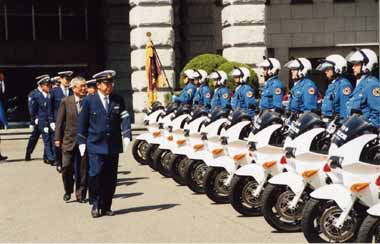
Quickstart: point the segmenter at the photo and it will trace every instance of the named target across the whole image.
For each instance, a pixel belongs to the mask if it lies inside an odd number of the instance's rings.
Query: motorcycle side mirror
[[[184,135],[185,137],[189,137],[190,130],[189,129],[185,129],[184,131]]]
[[[222,138],[221,136],[221,144],[223,145],[227,145],[228,143],[228,138],[223,136]]]
[[[204,132],[202,133],[201,134],[201,139],[203,140],[207,140],[207,134],[208,133]]]

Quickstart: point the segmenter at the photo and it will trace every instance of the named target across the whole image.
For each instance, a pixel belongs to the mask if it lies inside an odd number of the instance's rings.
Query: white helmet
[[[362,63],[362,72],[365,73],[371,72],[373,69],[374,65],[378,63],[378,59],[376,53],[373,51],[369,49],[359,49],[353,52],[352,52],[346,57],[347,61],[353,64],[358,63]]]
[[[298,58],[291,60],[284,66],[288,68],[289,69],[294,69],[298,70],[298,78],[300,78],[300,79],[304,77],[312,70],[312,66],[310,61],[308,59],[304,58]]]
[[[192,69],[188,69],[184,71],[184,75],[189,79],[194,79],[194,70]]]
[[[334,72],[337,74],[341,74],[345,72],[347,68],[347,63],[346,59],[342,56],[337,54],[332,54],[334,55],[329,55],[326,59],[322,60],[321,64],[319,65],[318,66],[316,69],[323,72],[324,71],[328,68],[333,68]]]
[[[244,83],[248,82],[250,75],[250,71],[245,67],[235,67],[231,73],[231,76],[236,77],[240,77],[240,79],[239,83]]]
[[[215,71],[211,73],[208,77],[210,79],[215,80],[217,81],[217,85],[221,86],[226,84],[227,78],[228,80],[227,74],[223,71]]]
[[[195,69],[193,75],[194,79],[198,79],[201,84],[205,82],[207,78],[208,75],[206,71],[201,69]]]
[[[268,58],[264,56],[263,59],[265,60],[259,64],[258,67],[263,68],[268,68],[268,74],[269,76],[273,76],[279,73],[281,69],[281,65],[279,61],[275,58]]]

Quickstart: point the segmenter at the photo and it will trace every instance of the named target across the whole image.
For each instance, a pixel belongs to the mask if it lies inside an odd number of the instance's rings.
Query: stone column
[[[131,78],[132,87],[134,91],[133,96],[133,106],[135,114],[135,124],[142,124],[143,115],[141,112],[147,105],[147,96],[146,92],[147,88],[147,81],[145,69],[145,57],[146,53],[145,49],[147,40],[146,33],[151,31],[153,41],[166,73],[171,86],[173,85],[175,77],[174,70],[175,65],[174,44],[174,33],[173,26],[174,22],[172,0],[130,0],[131,9],[129,14],[131,31],[130,35],[131,41],[131,65],[132,73]],[[159,91],[159,100],[164,102],[164,95],[166,92]]]
[[[224,7],[222,11],[222,24],[223,28],[222,32],[223,44],[223,56],[229,60],[248,64],[254,68],[256,68],[257,63],[261,62],[264,55],[266,55],[265,38],[265,0],[223,0]]]

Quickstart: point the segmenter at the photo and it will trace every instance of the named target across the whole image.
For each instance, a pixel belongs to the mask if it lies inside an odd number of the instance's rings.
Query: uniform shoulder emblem
[[[314,95],[315,93],[315,89],[312,87],[308,89],[308,93],[311,95]]]
[[[281,88],[276,88],[275,90],[275,94],[278,95],[282,94],[281,93]]]
[[[205,96],[208,98],[212,97],[211,96],[211,95],[208,91],[208,94],[207,92]]]
[[[252,91],[248,91],[246,94],[247,97],[253,97],[253,92]]]
[[[377,87],[372,90],[372,94],[377,97],[380,96],[380,88]]]
[[[229,93],[224,93],[223,96],[224,99],[227,99],[229,95],[227,94]]]
[[[343,94],[346,95],[350,95],[351,93],[351,88],[349,87],[347,87],[343,89]]]

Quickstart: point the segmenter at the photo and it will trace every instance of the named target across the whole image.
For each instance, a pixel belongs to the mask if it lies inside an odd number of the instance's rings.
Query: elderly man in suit
[[[65,193],[63,197],[63,201],[70,201],[74,188],[74,181],[75,183],[76,197],[77,201],[83,203],[85,202],[87,187],[87,159],[86,155],[81,156],[79,151],[77,142],[78,122],[78,115],[82,108],[82,102],[87,93],[86,88],[86,82],[84,78],[80,77],[75,77],[71,82],[70,86],[72,89],[74,94],[63,99],[60,105],[57,115],[55,137],[55,146],[62,149],[62,176]]]
[[[78,136],[77,138],[81,155],[87,150],[89,161],[89,200],[92,207],[91,214],[94,219],[103,215],[110,216],[114,215],[111,209],[112,201],[116,188],[117,178],[117,173],[119,157],[119,153],[123,152],[123,143],[125,148],[129,143],[131,139],[131,129],[130,118],[125,106],[123,98],[113,93],[113,78],[117,72],[111,70],[107,70],[93,76],[97,81],[97,93],[87,96],[83,101],[83,107],[78,120]]]

